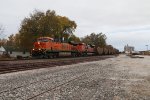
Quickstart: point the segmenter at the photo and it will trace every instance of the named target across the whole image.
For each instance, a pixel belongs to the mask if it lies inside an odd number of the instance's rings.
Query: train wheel
[[[55,58],[55,53],[53,53],[52,56],[52,58]]]
[[[46,59],[48,59],[48,55],[46,54],[42,55],[41,54],[41,58]]]
[[[76,57],[78,57],[83,56],[79,53],[76,53]]]
[[[59,58],[59,53],[60,52],[56,53],[56,57]]]
[[[85,56],[88,56],[87,52],[86,51]]]
[[[37,58],[41,59],[45,58],[44,55],[41,55]]]
[[[48,59],[52,59],[53,58],[52,53],[48,53],[47,55]]]
[[[57,53],[53,53],[52,56],[54,58],[58,58],[59,57],[59,53],[55,52]]]
[[[75,53],[71,53],[71,56],[74,57],[77,55]]]

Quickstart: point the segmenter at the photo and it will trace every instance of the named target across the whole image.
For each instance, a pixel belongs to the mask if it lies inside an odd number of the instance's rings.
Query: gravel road
[[[144,59],[138,58],[131,58],[125,55],[121,55],[115,58],[111,58],[104,60],[96,61],[83,63],[71,65],[54,67],[50,68],[37,69],[33,70],[4,74],[0,75],[0,100],[134,100],[150,100],[150,62],[150,56],[144,56]]]

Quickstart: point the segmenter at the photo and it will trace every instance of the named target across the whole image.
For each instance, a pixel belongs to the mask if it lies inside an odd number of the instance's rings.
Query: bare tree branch
[[[0,26],[0,38],[4,37],[6,35],[3,34],[4,30],[4,28],[1,24]]]

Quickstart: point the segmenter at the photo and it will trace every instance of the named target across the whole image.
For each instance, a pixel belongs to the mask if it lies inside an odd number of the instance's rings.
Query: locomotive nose
[[[36,49],[40,50],[45,48],[45,43],[37,42],[35,42],[34,45],[34,49]]]

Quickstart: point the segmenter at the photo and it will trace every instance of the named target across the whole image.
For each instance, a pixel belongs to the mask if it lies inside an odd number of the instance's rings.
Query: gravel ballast
[[[150,100],[150,67],[149,65],[150,57],[146,56],[142,59],[137,59],[139,58],[134,59],[124,55],[119,56],[114,58],[111,58],[104,60],[89,62],[82,63],[71,65],[61,66],[57,67],[45,68],[32,70],[5,74],[0,75],[0,100],[23,100],[23,99],[27,100],[31,99],[36,100],[104,100],[102,99],[113,100],[111,99],[117,100],[124,99],[122,100],[131,99]]]

